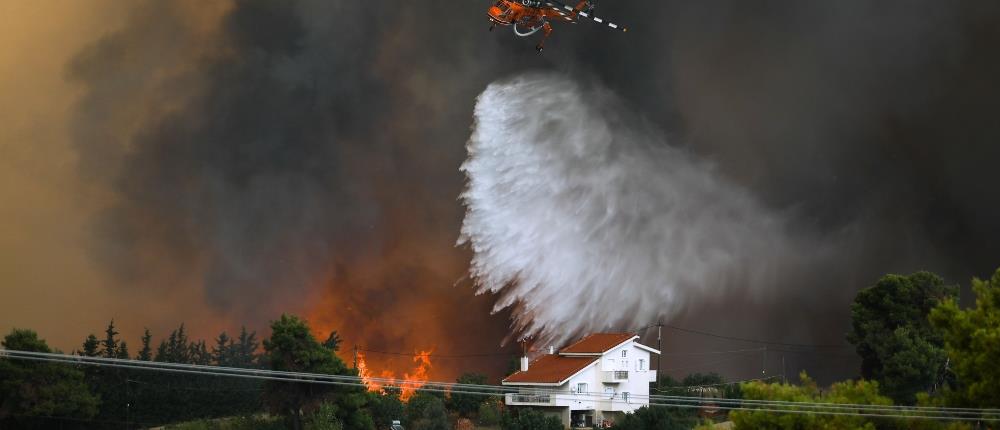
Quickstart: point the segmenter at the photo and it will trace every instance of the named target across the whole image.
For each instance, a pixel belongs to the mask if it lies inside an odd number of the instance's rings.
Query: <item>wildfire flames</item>
[[[378,376],[374,376],[372,371],[368,366],[362,353],[357,352],[357,367],[362,380],[369,391],[384,393],[386,387],[395,387],[400,389],[400,399],[405,402],[409,400],[419,388],[427,383],[429,370],[432,366],[430,357],[433,350],[426,351],[416,351],[413,360],[415,367],[412,374],[404,371],[402,379],[397,379],[394,372],[387,370],[382,370]]]

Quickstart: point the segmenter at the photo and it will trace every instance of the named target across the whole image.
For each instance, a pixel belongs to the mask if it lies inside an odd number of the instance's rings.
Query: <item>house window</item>
[[[622,350],[621,353],[621,357],[623,357],[623,358],[627,357],[627,353],[628,351],[626,350]]]
[[[587,385],[587,383],[578,383],[577,386],[577,393],[586,393],[588,388]]]
[[[629,402],[629,392],[623,392],[622,395],[623,400],[627,403]]]
[[[643,359],[639,359],[638,362],[638,369],[636,369],[642,371],[646,370],[645,367],[645,360]]]

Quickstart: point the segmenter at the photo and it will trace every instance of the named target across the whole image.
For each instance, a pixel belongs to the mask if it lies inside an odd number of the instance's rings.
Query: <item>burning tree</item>
[[[364,430],[374,428],[371,418],[361,410],[366,404],[366,397],[362,389],[356,387],[270,381],[266,384],[264,397],[265,403],[272,412],[286,417],[292,429],[301,430],[303,426],[303,415],[316,410],[324,401],[335,404],[337,417],[346,428]],[[272,370],[343,375],[355,374],[328,348],[319,343],[312,334],[306,322],[294,316],[282,315],[278,320],[271,322],[272,336],[263,342],[268,361]]]
[[[403,378],[397,379],[395,373],[384,369],[377,377],[369,367],[362,352],[357,352],[357,371],[369,391],[385,394],[388,387],[397,387],[400,391],[400,400],[407,402],[428,380],[428,373],[431,367],[431,350],[425,351],[416,351],[413,358],[415,365],[412,373],[404,372]]]

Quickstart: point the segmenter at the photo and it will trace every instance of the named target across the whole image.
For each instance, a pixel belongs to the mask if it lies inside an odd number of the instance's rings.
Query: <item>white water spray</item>
[[[467,209],[459,244],[469,244],[474,252],[470,271],[480,291],[500,293],[495,310],[514,306],[514,330],[548,344],[559,344],[588,331],[633,329],[676,313],[684,305],[719,297],[734,288],[759,289],[771,284],[776,262],[791,251],[781,217],[758,204],[746,191],[718,177],[708,164],[683,151],[667,145],[663,137],[624,110],[619,100],[606,89],[586,90],[579,83],[551,74],[530,74],[491,84],[478,98],[467,160],[462,166],[469,183],[461,198]]]

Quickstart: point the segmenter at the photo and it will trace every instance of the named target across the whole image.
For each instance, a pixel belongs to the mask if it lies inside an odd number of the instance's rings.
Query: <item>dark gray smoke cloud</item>
[[[622,97],[629,108],[667,134],[670,141],[715,164],[719,175],[747,190],[771,210],[792,214],[792,228],[816,237],[862,237],[826,266],[787,273],[769,298],[735,293],[687,307],[676,324],[738,335],[804,342],[840,342],[852,293],[886,271],[936,270],[959,282],[1000,265],[1000,203],[993,166],[1000,153],[996,115],[1000,7],[994,2],[654,2],[603,0],[598,13],[630,26],[624,35],[586,24],[558,27],[542,56],[510,33],[487,32],[486,2],[310,1],[291,2],[239,1],[208,31],[190,11],[162,1],[135,6],[130,23],[80,53],[67,73],[87,91],[77,110],[75,134],[83,177],[108,191],[108,205],[94,232],[98,257],[122,285],[165,292],[192,281],[211,305],[235,318],[264,320],[324,290],[344,293],[352,301],[333,311],[377,322],[394,317],[419,322],[404,310],[428,296],[443,304],[430,311],[443,327],[475,324],[492,334],[453,349],[491,344],[504,335],[505,318],[485,319],[489,298],[472,299],[472,289],[450,287],[469,263],[466,251],[453,248],[463,211],[456,198],[463,187],[461,164],[475,97],[493,80],[532,68],[595,78]],[[734,345],[671,332],[666,347],[723,349]],[[789,358],[789,368],[816,367],[836,359],[808,356]],[[741,377],[760,366],[739,361],[727,370]],[[849,363],[829,371],[842,377],[853,370]],[[384,343],[399,342],[414,333],[400,333]],[[421,279],[417,295],[408,279]],[[481,313],[467,311],[470,299]]]

